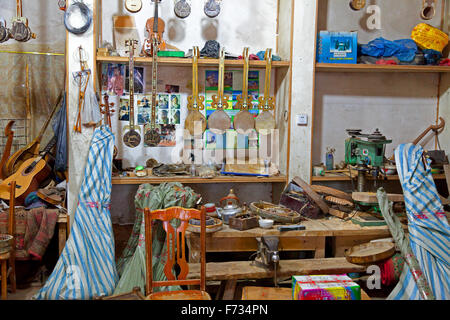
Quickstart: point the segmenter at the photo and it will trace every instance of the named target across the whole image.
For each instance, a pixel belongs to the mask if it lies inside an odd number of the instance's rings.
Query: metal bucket
[[[12,244],[13,236],[5,234],[0,234],[0,254],[4,254],[10,252],[12,248]]]

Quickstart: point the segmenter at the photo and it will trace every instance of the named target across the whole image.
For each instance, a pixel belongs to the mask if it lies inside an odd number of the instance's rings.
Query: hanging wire
[[[89,28],[91,24],[93,19],[93,15],[91,11],[88,6],[81,1],[76,1],[68,7],[65,12],[64,19],[64,23],[67,30],[72,33],[77,34],[82,34],[86,32]],[[83,19],[84,24],[80,27],[76,27],[71,24],[71,20],[73,16],[80,14]]]

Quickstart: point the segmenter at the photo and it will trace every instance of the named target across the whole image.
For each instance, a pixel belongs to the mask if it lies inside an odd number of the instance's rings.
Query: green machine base
[[[382,219],[376,217],[370,214],[366,213],[365,213],[352,218],[351,221],[354,223],[359,225],[363,227],[378,226],[385,226],[386,222]]]

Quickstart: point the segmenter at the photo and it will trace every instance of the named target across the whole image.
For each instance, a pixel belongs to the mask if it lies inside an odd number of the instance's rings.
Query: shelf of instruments
[[[282,183],[287,184],[287,177],[283,175],[268,177],[240,176],[219,176],[212,178],[190,177],[185,177],[181,176],[177,177],[112,177],[112,185],[136,185],[148,183],[151,184],[158,184],[166,182],[177,182],[185,184],[205,184],[228,183]]]
[[[188,67],[192,66],[192,58],[182,58],[162,57],[158,57],[158,65],[169,66]],[[97,62],[104,63],[116,63],[125,64],[129,61],[128,57],[108,56],[97,56]],[[219,64],[219,59],[205,58],[201,58],[199,61],[199,67],[218,66]],[[225,67],[243,67],[243,60],[225,60]],[[272,68],[290,68],[290,62],[288,61],[272,61]],[[266,68],[266,62],[259,60],[250,60],[250,68]],[[152,64],[152,58],[146,57],[135,57],[135,64]]]

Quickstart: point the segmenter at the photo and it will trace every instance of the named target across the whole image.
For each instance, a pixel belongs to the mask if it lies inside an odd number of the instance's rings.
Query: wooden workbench
[[[223,229],[211,234],[207,234],[206,252],[256,252],[257,248],[257,242],[256,237],[275,235],[280,237],[280,251],[314,251],[314,258],[325,258],[325,253],[326,237],[331,238],[331,257],[343,257],[345,250],[353,246],[371,241],[372,240],[391,237],[390,231],[387,226],[366,227],[362,227],[350,221],[344,221],[334,217],[322,219],[302,221],[302,225],[306,226],[306,230],[298,231],[279,232],[276,225],[271,229],[266,229],[256,228],[244,231],[234,230],[225,225]],[[186,232],[186,238],[189,249],[189,262],[194,263],[199,262],[200,252],[200,246],[198,234]]]

